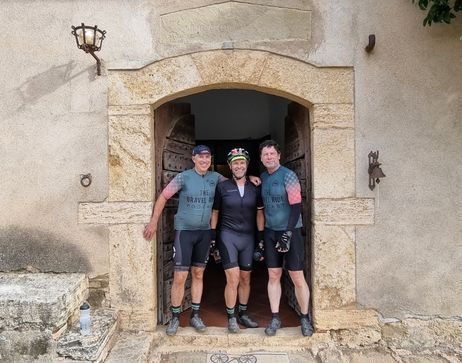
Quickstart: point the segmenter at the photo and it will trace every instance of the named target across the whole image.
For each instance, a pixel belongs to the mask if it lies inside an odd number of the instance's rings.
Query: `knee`
[[[250,286],[250,283],[251,279],[250,274],[241,274],[240,277],[239,283],[244,286]]]
[[[193,280],[201,280],[203,279],[204,271],[206,269],[202,268],[193,267],[192,269],[191,267],[191,275]]]
[[[173,284],[179,286],[180,286],[184,285],[187,277],[187,274],[181,274],[175,273],[173,279]]]
[[[282,271],[273,271],[269,270],[268,273],[269,284],[270,283],[276,283],[280,282],[281,277],[282,275]]]
[[[298,271],[294,272],[289,272],[291,279],[293,283],[296,288],[301,288],[308,285],[307,284],[304,275],[302,271]]]
[[[238,289],[237,288],[239,284],[239,275],[228,275],[227,278],[227,282],[228,286],[234,289]]]

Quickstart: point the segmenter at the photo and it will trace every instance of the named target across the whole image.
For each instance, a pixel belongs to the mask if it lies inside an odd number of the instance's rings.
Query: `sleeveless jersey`
[[[216,172],[209,171],[203,176],[199,174],[194,169],[190,169],[176,175],[172,181],[168,184],[162,192],[162,195],[167,199],[171,198],[175,193],[179,192],[179,203],[177,212],[174,218],[174,226],[175,230],[203,230],[210,229],[210,225],[211,211],[214,199],[216,185],[221,180],[225,179],[222,175]]]
[[[290,205],[294,204],[301,203],[301,187],[297,175],[291,170],[281,165],[276,171],[270,174],[266,171],[261,174],[262,188],[262,196],[265,208],[265,227],[277,231],[285,231],[288,226],[290,211]],[[295,227],[296,228],[302,227],[301,214]]]
[[[215,199],[213,209],[220,211],[220,230],[225,229],[240,233],[245,233],[253,234],[255,230],[256,220],[256,210],[263,208],[263,204],[261,196],[260,189],[247,180],[244,186],[244,196],[241,197],[238,187],[234,180],[229,179],[219,183],[216,190]]]

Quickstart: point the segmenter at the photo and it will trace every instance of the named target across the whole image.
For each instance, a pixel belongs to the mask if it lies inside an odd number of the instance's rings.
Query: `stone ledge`
[[[348,310],[339,310],[316,310],[313,312],[314,324],[316,330],[319,331],[338,330],[343,329],[358,329],[367,327],[379,329],[378,314],[375,310],[370,309],[366,310],[358,310],[354,309]]]
[[[152,212],[152,202],[105,202],[101,203],[79,203],[79,223],[86,224],[143,224],[148,222]]]
[[[66,324],[67,320],[88,296],[88,280],[84,274],[75,273],[65,274],[39,273],[0,273],[0,329],[15,330],[43,330],[48,329],[54,332]]]
[[[370,198],[348,198],[346,199],[313,199],[313,221],[315,224],[338,225],[365,225],[374,224],[374,214],[375,212],[374,199]]]
[[[116,105],[108,106],[108,115],[111,116],[115,116],[138,115],[151,115],[152,113],[152,108],[150,104],[136,104],[134,105],[130,105],[118,106]]]
[[[79,329],[79,323],[75,324],[72,330],[59,339],[57,345],[57,352],[59,356],[69,358],[80,361],[103,362],[112,346],[116,335],[114,334],[117,329],[117,316],[116,311],[99,309],[91,312],[91,327],[92,331],[91,335],[85,336],[81,336]]]

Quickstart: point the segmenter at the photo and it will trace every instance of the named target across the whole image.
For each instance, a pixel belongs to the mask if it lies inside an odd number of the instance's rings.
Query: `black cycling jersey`
[[[229,179],[219,183],[216,189],[213,209],[220,211],[220,223],[219,230],[227,229],[235,232],[255,234],[256,216],[257,207],[259,209],[263,208],[263,202],[261,196],[260,188],[255,186],[247,180],[244,187],[244,195],[242,198],[235,180]]]

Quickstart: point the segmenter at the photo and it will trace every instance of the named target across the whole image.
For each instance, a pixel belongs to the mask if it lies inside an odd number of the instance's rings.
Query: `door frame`
[[[374,198],[356,198],[355,175],[354,73],[352,67],[317,67],[299,60],[260,50],[214,50],[183,55],[158,61],[140,69],[124,70],[110,70],[108,77],[108,101],[109,187],[107,200],[100,203],[79,203],[79,223],[107,224],[109,231],[109,278],[111,306],[119,311],[122,329],[154,330],[156,326],[157,299],[156,282],[156,241],[146,242],[142,237],[142,229],[150,217],[155,188],[155,156],[153,110],[162,104],[177,98],[212,89],[229,88],[250,89],[279,96],[296,102],[308,108],[310,115],[312,182],[312,298],[314,323],[318,330],[377,325],[377,316],[374,311],[359,309],[356,302],[355,227],[374,223]]]

